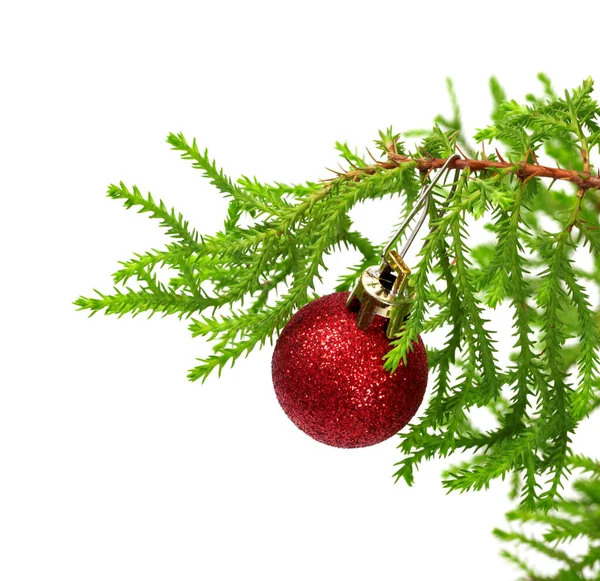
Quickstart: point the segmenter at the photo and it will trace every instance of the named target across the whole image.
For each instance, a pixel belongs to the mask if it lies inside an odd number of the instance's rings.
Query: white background
[[[445,76],[453,76],[468,130],[486,125],[491,104],[486,80],[495,73],[515,99],[538,88],[535,73],[545,70],[560,90],[575,86],[588,75],[600,77],[593,30],[600,12],[596,2],[217,2],[59,2],[6,2],[0,10],[0,172],[2,249],[0,399],[0,580],[273,580],[458,579],[462,581],[515,579],[514,570],[501,560],[490,529],[505,524],[506,486],[496,483],[488,492],[447,496],[440,483],[441,461],[424,466],[413,488],[392,482],[393,463],[400,459],[396,438],[363,450],[337,450],[318,444],[295,429],[279,408],[271,387],[269,347],[202,384],[188,382],[184,374],[207,349],[203,340],[190,338],[185,322],[172,318],[87,317],[70,303],[81,294],[91,296],[93,287],[109,292],[117,262],[165,242],[157,224],[105,197],[107,184],[121,180],[151,193],[184,213],[201,232],[214,232],[222,222],[226,202],[163,142],[170,130],[196,137],[234,178],[246,174],[267,181],[301,181],[329,177],[324,168],[335,165],[334,141],[341,140],[363,148],[391,123],[399,130],[429,125],[437,112],[451,113],[445,93]],[[377,209],[361,224],[382,242],[395,217]],[[594,454],[594,419],[580,430],[575,445]],[[330,265],[335,275],[354,259],[340,255]]]

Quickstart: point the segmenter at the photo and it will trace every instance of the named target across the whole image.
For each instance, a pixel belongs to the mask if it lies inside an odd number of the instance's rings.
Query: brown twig
[[[461,158],[451,162],[448,169],[468,169],[475,171],[504,170],[515,175],[524,181],[535,177],[566,181],[576,184],[582,191],[593,189],[600,189],[600,176],[594,175],[589,170],[580,172],[571,169],[569,170],[522,162],[493,161],[482,159]],[[389,152],[387,161],[379,161],[375,164],[346,172],[343,176],[353,180],[360,179],[361,175],[372,174],[383,169],[393,169],[403,164],[409,163],[418,170],[425,173],[442,167],[447,160],[443,158],[413,158],[395,153]]]

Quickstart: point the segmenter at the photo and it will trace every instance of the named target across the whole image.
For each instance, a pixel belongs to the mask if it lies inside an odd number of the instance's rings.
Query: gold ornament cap
[[[346,305],[350,309],[356,300],[360,302],[356,323],[359,328],[363,330],[368,329],[376,315],[384,317],[389,319],[386,331],[386,336],[391,339],[397,335],[409,310],[413,297],[408,288],[408,277],[410,270],[400,255],[391,249],[388,254],[388,260],[381,265],[368,268],[363,272],[356,286],[348,298]]]

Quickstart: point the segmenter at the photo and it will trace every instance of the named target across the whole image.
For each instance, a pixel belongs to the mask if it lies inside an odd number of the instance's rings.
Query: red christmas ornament
[[[351,295],[345,292],[331,294],[311,302],[296,313],[284,328],[276,344],[272,361],[272,375],[276,395],[284,411],[296,426],[316,440],[335,447],[350,448],[370,446],[386,440],[404,427],[417,411],[423,399],[427,383],[428,366],[425,348],[420,337],[407,354],[405,366],[402,362],[392,375],[384,369],[382,358],[390,350],[390,338],[397,336],[409,312],[413,297],[408,284],[410,269],[403,259],[429,213],[431,191],[457,155],[447,159],[441,170],[422,190],[407,218],[382,251],[380,267],[368,267],[362,274]],[[422,207],[423,211],[414,230],[408,234],[402,251],[398,253],[393,248]]]
[[[339,292],[322,297],[306,305],[295,314],[283,330],[276,344],[272,361],[272,374],[276,396],[282,408],[295,425],[317,441],[340,448],[350,448],[370,446],[388,439],[404,427],[417,411],[423,399],[427,383],[428,367],[425,349],[420,337],[407,357],[407,365],[402,363],[392,375],[384,369],[382,358],[390,349],[390,341],[386,336],[387,319],[376,315],[371,324],[362,331],[357,325],[357,308],[346,307],[349,292]]]

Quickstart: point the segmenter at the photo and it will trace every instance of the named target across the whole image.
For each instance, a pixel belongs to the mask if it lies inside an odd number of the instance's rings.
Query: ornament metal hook
[[[364,330],[370,326],[375,316],[379,315],[389,319],[386,331],[387,338],[393,338],[401,328],[409,309],[413,298],[407,287],[408,276],[411,272],[404,259],[429,213],[431,194],[441,177],[446,174],[451,163],[460,157],[457,153],[446,160],[440,170],[421,190],[417,200],[408,216],[381,252],[382,264],[378,267],[370,267],[364,271],[346,303],[348,307],[357,299],[360,303],[356,321],[358,327]],[[423,210],[416,224],[399,253],[395,251],[393,247],[421,209]],[[454,188],[448,196],[447,201],[454,195]]]
[[[427,185],[422,187],[420,194],[414,205],[412,210],[403,223],[389,241],[382,251],[381,256],[383,263],[387,263],[390,250],[423,206],[423,211],[417,223],[408,238],[399,254],[401,258],[405,257],[415,239],[418,232],[424,223],[429,212],[431,193],[433,189],[437,184],[442,175],[444,175],[450,164],[456,159],[461,158],[457,153],[448,158],[440,170]]]

